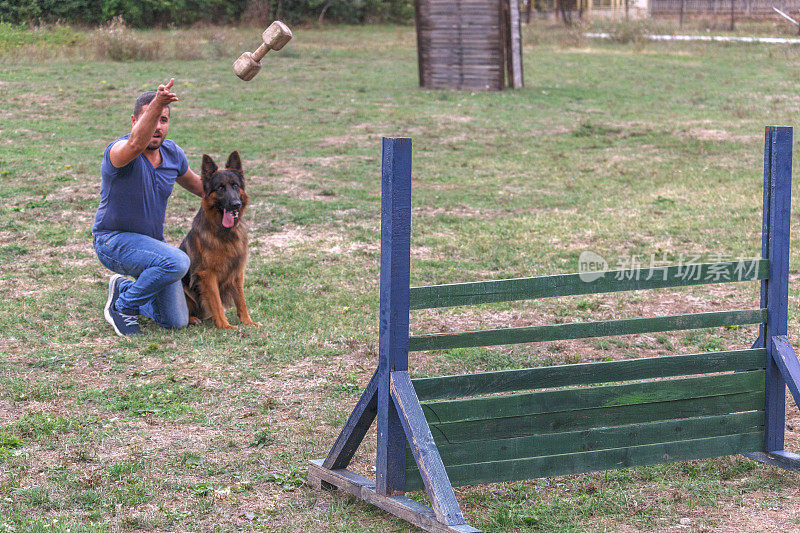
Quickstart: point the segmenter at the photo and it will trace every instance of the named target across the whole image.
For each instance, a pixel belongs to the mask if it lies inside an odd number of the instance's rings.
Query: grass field
[[[308,460],[324,456],[376,365],[379,246],[380,140],[384,134],[414,137],[412,285],[577,271],[578,254],[589,249],[608,259],[611,268],[628,260],[752,257],[760,253],[764,125],[797,124],[800,113],[800,47],[742,45],[587,42],[578,33],[540,24],[525,28],[525,90],[489,94],[418,89],[414,30],[407,27],[353,27],[297,30],[290,46],[269,58],[255,80],[245,84],[232,75],[231,62],[258,40],[258,30],[207,29],[126,34],[129,43],[99,32],[0,29],[0,416],[0,531],[407,531],[405,523],[343,496],[317,493],[304,485]],[[99,195],[99,162],[106,143],[127,132],[133,99],[172,76],[181,101],[173,106],[170,137],[184,148],[195,171],[204,152],[220,160],[236,149],[243,157],[251,203],[246,215],[252,244],[245,289],[252,315],[263,327],[219,331],[209,324],[169,333],[144,320],[145,337],[118,339],[101,315],[109,274],[92,253],[91,226]],[[469,523],[488,531],[787,531],[800,529],[798,476],[735,457],[457,490]],[[757,285],[733,286],[572,298],[412,314],[413,332],[546,323],[753,307]],[[415,354],[410,367],[415,376],[744,347],[756,337],[752,327]],[[167,241],[179,244],[200,202],[178,187],[167,210]],[[790,340],[798,325],[799,246],[791,256]],[[790,399],[787,448],[799,451],[797,408]],[[120,62],[103,59],[109,39],[142,61]],[[355,468],[369,475],[375,446],[372,435],[357,456]]]

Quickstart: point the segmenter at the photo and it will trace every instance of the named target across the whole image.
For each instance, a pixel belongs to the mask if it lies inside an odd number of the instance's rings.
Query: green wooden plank
[[[553,366],[426,378],[412,379],[416,393],[421,401],[462,397],[549,387],[558,387],[620,381],[731,371],[739,371],[764,368],[766,360],[766,349],[757,349],[713,352],[600,362]]]
[[[742,434],[611,449],[504,461],[457,465],[446,467],[447,474],[453,486],[462,486],[573,474],[654,464],[717,457],[763,450],[764,435],[761,431]],[[406,471],[406,491],[420,490],[421,481],[415,468]]]
[[[765,370],[655,381],[539,391],[535,392],[464,399],[439,401],[422,404],[425,417],[431,423],[440,423],[473,420],[483,420],[587,409],[652,403],[744,393],[765,390]]]
[[[759,391],[726,395],[661,402],[600,408],[596,408],[479,420],[438,423],[428,420],[432,434],[437,442],[448,443],[501,439],[548,433],[585,430],[595,428],[706,416],[713,416],[746,411],[764,411],[764,393],[763,389]]]
[[[443,333],[409,337],[409,351],[436,350],[455,348],[536,342],[645,333],[763,323],[766,319],[766,309],[743,310],[688,314],[667,316],[551,325],[484,330],[455,333]]]
[[[410,309],[419,309],[478,304],[571,295],[603,293],[718,283],[759,280],[768,279],[768,262],[765,258],[759,260],[679,265],[664,267],[621,270],[592,273],[557,275],[415,287],[411,288]]]
[[[682,419],[569,432],[545,434],[505,439],[448,444],[444,442],[436,442],[441,459],[446,466],[454,465],[507,460],[529,457],[564,454],[630,446],[637,446],[679,440],[695,439],[763,431],[764,411],[754,411],[716,416]],[[416,464],[413,455],[407,453],[407,466],[412,467]]]

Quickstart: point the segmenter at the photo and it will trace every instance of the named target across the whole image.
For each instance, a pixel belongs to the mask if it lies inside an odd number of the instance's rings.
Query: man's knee
[[[174,302],[174,306],[166,313],[160,325],[167,329],[182,329],[188,326],[189,320],[189,316],[188,309],[185,303],[182,299],[180,302]]]
[[[190,267],[190,260],[187,254],[177,248],[175,252],[165,259],[165,268],[171,273],[175,275],[175,279],[181,279],[188,271]]]
[[[188,315],[185,317],[181,317],[174,320],[170,323],[162,325],[167,329],[182,329],[187,327],[189,322]]]
[[[187,254],[180,250],[179,250],[179,263],[178,267],[182,277],[189,271],[190,265],[190,259]]]

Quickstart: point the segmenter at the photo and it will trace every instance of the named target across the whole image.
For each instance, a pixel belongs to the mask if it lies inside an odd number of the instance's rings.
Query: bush
[[[215,24],[226,24],[240,20],[247,6],[247,0],[102,0],[102,14],[103,20],[109,20],[115,17],[121,17],[129,24],[134,27],[146,27],[175,25],[188,25],[199,22],[203,22]]]
[[[360,23],[391,22],[400,23],[412,20],[414,12],[413,2],[406,0],[284,0],[280,3],[276,0],[262,0],[270,6],[270,11],[277,20],[282,18],[295,23],[323,20],[345,23]]]
[[[161,42],[157,40],[145,40],[138,37],[125,23],[119,15],[108,24],[94,31],[91,38],[96,57],[116,61],[147,60],[155,59],[161,50]]]
[[[222,24],[237,22],[241,19],[249,0],[28,0],[0,0],[0,21],[15,24],[31,23],[35,24],[60,22],[89,25],[96,25],[121,16],[129,25],[136,27],[147,27],[171,25],[187,25],[199,22]]]
[[[102,22],[102,6],[103,0],[0,0],[0,21],[16,24],[45,22],[43,23],[66,22],[89,24],[96,24]]]
[[[69,27],[60,25],[39,27],[32,31],[20,26],[16,26],[7,22],[0,22],[0,56],[12,54],[28,57],[38,57],[36,52],[40,53],[47,49],[55,49],[74,46],[85,41],[85,36]]]
[[[614,23],[609,31],[612,41],[622,44],[629,44],[627,43],[641,44],[647,42],[648,28],[646,23],[641,21],[626,21],[622,20]]]
[[[121,17],[131,26],[138,28],[177,25],[185,26],[200,23],[220,25],[244,21],[261,25],[277,18],[293,24],[322,20],[347,23],[393,22],[399,23],[413,21],[413,0],[28,0],[0,0],[0,21],[15,24],[66,23],[90,25],[97,25]]]

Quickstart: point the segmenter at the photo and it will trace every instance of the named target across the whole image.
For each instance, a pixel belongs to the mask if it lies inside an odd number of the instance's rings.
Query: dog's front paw
[[[202,323],[202,321],[200,318],[192,316],[190,316],[188,322],[191,325],[196,325]]]
[[[243,321],[243,324],[249,326],[260,327],[261,325],[262,324],[251,320],[248,321]]]

